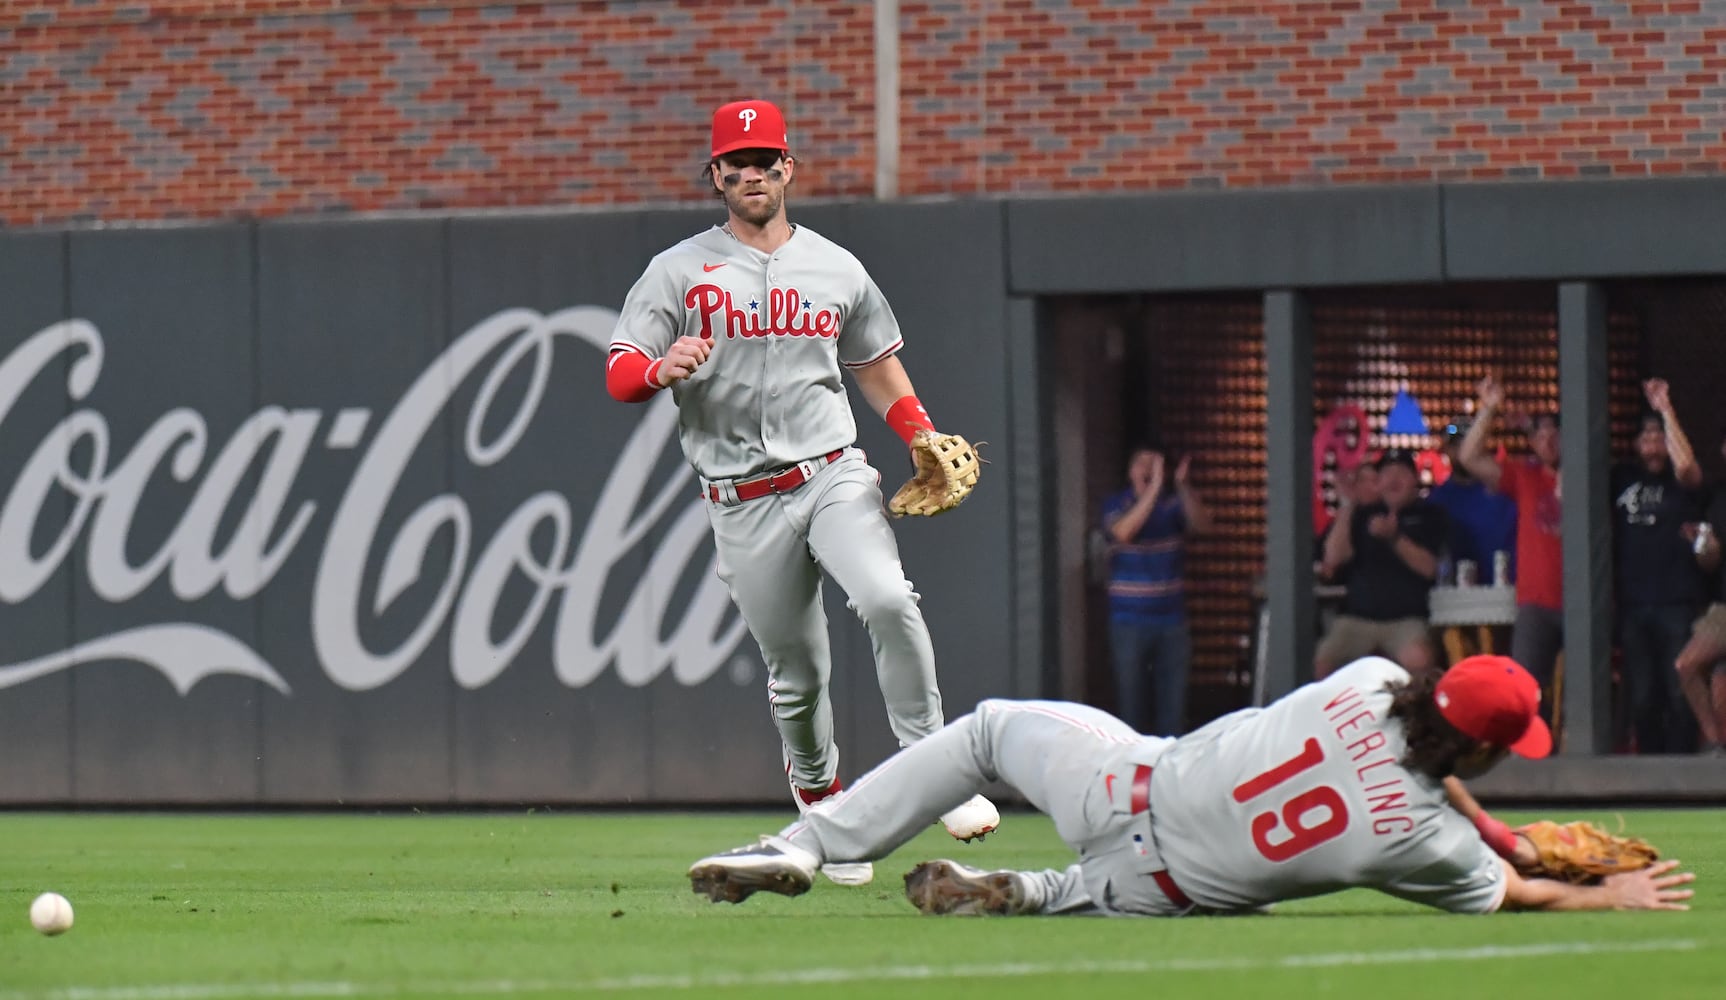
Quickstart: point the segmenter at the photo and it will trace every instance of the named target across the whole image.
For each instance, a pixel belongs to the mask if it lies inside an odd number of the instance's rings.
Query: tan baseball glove
[[[1517,828],[1516,832],[1528,838],[1540,854],[1537,866],[1518,870],[1524,876],[1550,878],[1577,884],[1592,884],[1609,875],[1642,869],[1654,863],[1659,857],[1656,848],[1640,838],[1616,836],[1582,820],[1562,825],[1552,821],[1541,821]]]
[[[932,516],[955,508],[968,497],[978,482],[981,464],[976,448],[961,436],[918,430],[911,439],[910,446],[916,472],[890,499],[888,506],[894,516],[918,515]]]

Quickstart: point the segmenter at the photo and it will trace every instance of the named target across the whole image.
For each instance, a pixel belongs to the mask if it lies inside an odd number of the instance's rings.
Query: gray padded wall
[[[1162,196],[1024,200],[1006,203],[1010,286],[1016,294],[1069,294],[1077,292],[1136,292],[1404,283],[1440,280],[1442,272],[1441,190],[1436,186],[1186,193]]]
[[[48,455],[69,407],[66,382],[70,361],[86,354],[84,346],[74,351],[66,331],[54,329],[65,316],[65,235],[46,233],[0,238],[0,357],[10,358],[0,402],[0,477],[0,663],[0,799],[19,803],[64,801],[72,798],[72,674],[64,669],[42,676],[29,676],[29,664],[71,647],[72,554],[55,564],[49,561],[73,508],[65,491],[49,488],[27,500],[17,492],[21,473],[37,454]],[[25,371],[21,348],[37,344],[32,373]]]
[[[74,668],[74,782],[77,800],[95,803],[129,801],[143,791],[159,802],[251,801],[258,794],[259,704],[270,692],[253,680],[220,674],[199,680],[183,695],[159,672],[203,665],[197,635],[257,648],[256,607],[229,597],[213,576],[190,567],[234,547],[234,574],[251,575],[245,539],[235,537],[234,507],[221,502],[206,473],[254,408],[250,230],[240,225],[149,231],[79,232],[70,237],[69,280],[71,314],[98,327],[106,349],[100,379],[83,403],[105,417],[110,436],[103,493],[77,545],[72,605],[76,641],[97,641],[146,626],[186,630],[132,643],[157,669],[138,658],[112,658]]]
[[[0,801],[101,803],[782,802],[786,793],[760,658],[714,575],[707,516],[676,442],[672,399],[621,405],[604,391],[604,349],[617,308],[651,255],[715,221],[708,209],[512,218],[310,221],[5,236],[0,240],[7,354],[65,315],[90,322],[104,350],[101,375],[79,407],[105,422],[109,439],[73,549],[58,572],[4,610],[7,663],[52,657],[83,641],[86,661],[0,687]],[[982,203],[921,209],[814,206],[798,218],[857,252],[889,296],[907,332],[906,364],[941,424],[996,444],[983,490],[956,516],[899,526],[904,559],[934,624],[950,715],[989,695],[1026,693],[1004,614],[1012,599],[1008,528],[1013,464],[1007,402],[1001,208]],[[828,595],[845,776],[853,778],[893,750],[866,633],[832,588]],[[63,350],[0,429],[7,493],[39,442],[69,409]],[[855,395],[862,438],[892,488],[909,473],[903,446]],[[65,491],[50,491],[34,545],[44,551],[71,509]],[[904,243],[914,222],[932,222],[977,254],[950,255],[945,242]]]
[[[1457,184],[1444,187],[1445,273],[1456,279],[1509,280],[1528,278],[1578,278],[1719,273],[1726,268],[1726,180],[1710,179],[1595,181],[1552,184]]]
[[[59,351],[0,422],[0,497],[11,499],[31,454],[70,411],[111,438],[71,553],[38,582],[19,577],[28,560],[0,566],[0,799],[3,803],[779,802],[786,794],[757,651],[724,606],[703,622],[688,615],[713,585],[704,513],[668,429],[668,399],[644,406],[615,403],[603,390],[604,327],[650,256],[717,219],[710,205],[686,210],[449,219],[342,219],[80,233],[0,233],[0,364],[62,317],[86,321],[105,354],[84,399],[67,395],[77,351]],[[958,513],[897,525],[902,557],[931,623],[950,718],[990,695],[1042,695],[1051,664],[1048,526],[1052,518],[1035,295],[1421,283],[1464,277],[1719,273],[1726,267],[1717,220],[1726,184],[1696,181],[1496,187],[1442,186],[995,202],[794,205],[792,217],[856,252],[888,296],[907,336],[902,360],[938,424],[987,443],[983,486]],[[851,778],[892,750],[866,635],[837,592],[828,592],[843,773]],[[892,490],[909,472],[902,445],[854,392],[861,439]],[[48,489],[30,551],[45,554],[73,509],[66,489]],[[87,471],[95,459],[86,440],[69,463]],[[145,565],[164,543],[176,546],[165,566]],[[640,520],[662,488],[669,491],[656,519]],[[139,441],[171,445],[154,462]],[[425,626],[398,663],[384,660]]]
[[[1017,294],[1127,293],[1224,289],[1306,288],[1477,280],[1714,274],[1726,269],[1726,179],[1696,179],[1433,185],[1239,191],[1097,198],[1026,199],[1006,202],[1010,290]]]
[[[551,783],[576,798],[620,799],[646,794],[653,749],[640,733],[651,708],[651,690],[624,684],[610,668],[579,689],[559,683],[553,660],[553,628],[566,617],[555,599],[545,609],[518,657],[489,682],[460,692],[455,709],[456,795],[488,802],[533,797]],[[608,250],[617,232],[633,226],[628,219],[575,218],[550,220],[457,220],[450,227],[451,328],[459,336],[507,309],[529,309],[539,318],[580,303],[615,303],[639,271],[638,262]],[[481,538],[489,538],[537,492],[548,490],[563,494],[576,521],[563,563],[571,563],[584,535],[583,526],[625,444],[599,432],[606,406],[621,407],[604,395],[601,381],[603,350],[571,339],[552,339],[549,384],[523,439],[502,462],[484,469],[459,459],[454,472],[455,487],[468,499]],[[457,393],[456,414],[472,413],[479,390],[472,380]],[[527,387],[519,377],[507,383],[508,410],[525,403]],[[517,624],[528,594],[523,586],[509,618]],[[639,573],[645,560],[638,551],[620,569]],[[529,330],[535,317],[525,317],[516,327]],[[549,560],[549,540],[537,550]],[[531,372],[532,358],[523,361],[524,374]]]
[[[316,507],[309,528],[260,600],[260,651],[293,689],[263,699],[263,797],[294,802],[447,801],[454,797],[450,723],[454,695],[446,627],[437,627],[400,666],[389,661],[412,651],[424,619],[436,616],[440,592],[464,571],[450,565],[454,531],[446,526],[417,546],[425,560],[380,612],[378,598],[385,561],[409,517],[450,495],[450,411],[446,405],[410,410],[403,404],[416,380],[430,378],[427,400],[447,392],[444,222],[411,221],[266,224],[258,228],[258,383],[261,400],[316,419],[315,432],[293,496]],[[404,432],[398,440],[385,428],[399,416]]]

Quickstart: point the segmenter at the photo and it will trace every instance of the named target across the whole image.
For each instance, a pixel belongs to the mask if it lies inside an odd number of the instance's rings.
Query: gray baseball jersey
[[[789,240],[771,255],[739,242],[718,226],[681,242],[655,257],[625,299],[610,347],[660,357],[680,335],[698,336],[712,341],[712,353],[690,378],[674,385],[683,451],[697,473],[709,479],[728,479],[790,465],[851,445],[857,430],[842,381],[842,367],[863,367],[895,353],[901,345],[900,328],[885,298],[853,254],[804,226],[797,226]]]
[[[783,830],[782,835],[825,862],[881,859],[922,831],[940,814],[996,780],[1006,781],[1052,819],[1060,836],[1080,857],[1065,870],[1023,872],[1036,912],[1176,915],[1188,906],[1157,882],[1164,875],[1201,910],[1236,911],[1352,887],[1366,887],[1455,912],[1489,912],[1499,907],[1507,889],[1501,864],[1470,823],[1448,806],[1440,782],[1403,769],[1401,723],[1388,719],[1387,684],[1407,681],[1408,674],[1389,660],[1368,657],[1265,708],[1240,711],[1179,739],[1140,736],[1116,718],[1088,706],[1055,702],[986,700],[973,712],[891,758],[839,796]],[[1137,776],[1151,767],[1148,793],[1138,786]]]
[[[1398,762],[1406,748],[1401,725],[1389,719],[1388,683],[1407,681],[1407,672],[1387,659],[1369,656],[1262,709],[1250,709],[1227,716],[1177,741],[1156,764],[1150,795],[1152,828],[1165,865],[1180,887],[1201,907],[1238,909],[1356,886],[1370,886],[1405,899],[1459,912],[1489,912],[1499,907],[1506,889],[1501,864],[1470,822],[1449,806],[1441,782],[1406,769]]]
[[[772,255],[739,242],[720,226],[693,236],[655,257],[625,299],[611,347],[661,357],[680,335],[710,340],[712,352],[690,377],[673,385],[684,454],[706,480],[733,480],[802,463],[814,473],[796,489],[737,503],[709,503],[719,573],[763,654],[774,720],[784,745],[788,776],[799,789],[825,790],[839,773],[829,686],[831,657],[821,590],[822,570],[839,585],[871,635],[879,682],[894,735],[909,744],[939,729],[943,722],[932,645],[883,510],[878,473],[855,447],[856,427],[843,382],[843,370],[878,362],[901,348],[900,327],[882,294],[853,254],[801,225]]]

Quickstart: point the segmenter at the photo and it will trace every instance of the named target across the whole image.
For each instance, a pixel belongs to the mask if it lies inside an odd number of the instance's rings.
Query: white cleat
[[[997,829],[1000,823],[1000,815],[996,807],[980,793],[939,817],[950,835],[959,840],[969,842],[982,839]]]
[[[920,863],[904,877],[906,897],[921,913],[936,915],[985,916],[990,915],[1010,916],[1032,913],[1035,909],[1023,878],[1019,873],[1010,871],[985,871],[947,860]]]
[[[810,889],[817,863],[815,856],[778,837],[763,835],[757,845],[749,845],[704,858],[692,865],[688,872],[694,893],[707,895],[712,902],[739,903],[758,891],[768,891],[787,896],[801,895]]]
[[[872,882],[874,874],[873,864],[869,862],[856,862],[854,863],[828,863],[821,866],[821,873],[835,884],[845,886],[862,886]]]

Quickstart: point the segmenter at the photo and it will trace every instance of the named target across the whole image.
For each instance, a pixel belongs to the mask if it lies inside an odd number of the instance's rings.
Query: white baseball
[[[30,908],[30,920],[35,929],[45,935],[54,936],[69,930],[73,926],[74,916],[72,906],[66,898],[58,893],[46,892],[36,898]]]

